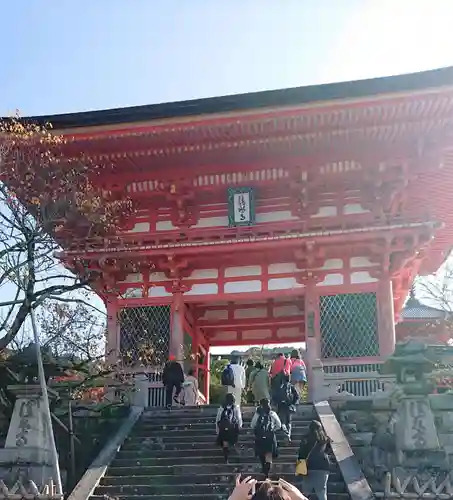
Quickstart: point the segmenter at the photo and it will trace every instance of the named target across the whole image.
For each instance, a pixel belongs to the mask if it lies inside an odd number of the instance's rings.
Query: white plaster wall
[[[375,282],[379,280],[377,279],[372,277],[368,271],[358,271],[351,273],[350,279],[352,284],[369,283]]]
[[[237,339],[237,332],[235,331],[219,331],[214,334],[211,338],[214,341],[229,341],[233,340],[233,341]]]
[[[164,286],[153,286],[149,288],[148,296],[151,297],[167,297],[172,296],[172,294],[167,292]]]
[[[225,293],[241,293],[254,292],[261,291],[262,286],[261,281],[257,280],[252,280],[250,281],[241,281],[225,283],[224,289]]]
[[[127,288],[124,293],[123,296],[123,298],[139,298],[143,297],[143,289],[141,288]]]
[[[369,267],[373,267],[377,265],[377,264],[370,261],[368,257],[362,256],[358,256],[360,257],[352,257],[350,260],[350,267],[353,268],[362,267],[360,268]]]
[[[217,278],[218,276],[218,269],[197,269],[199,270],[194,270],[191,274],[189,278],[194,280],[199,279],[206,279]]]
[[[217,294],[218,292],[218,285],[215,283],[202,283],[198,284],[193,284],[191,290],[187,291],[184,295],[200,295]]]
[[[285,337],[298,338],[302,339],[303,335],[299,327],[282,327],[277,330],[277,337],[281,338]]]
[[[150,232],[150,223],[148,222],[138,222],[140,223],[136,223],[133,229],[129,231],[126,232],[128,233],[148,232]]]
[[[214,309],[210,309],[205,311],[203,316],[199,319],[210,320],[224,320],[228,319],[228,312],[229,311],[220,309],[216,310]]]
[[[282,306],[274,307],[273,312],[274,316],[277,317],[283,317],[296,316],[301,314],[302,312],[297,305],[284,305],[286,306]]]
[[[150,274],[150,279],[151,283],[156,282],[158,282],[169,281],[166,275],[162,272],[155,272]]]
[[[172,223],[171,221],[158,221],[156,224],[156,230],[159,231],[167,231],[176,229],[176,228]]]
[[[304,286],[302,285],[297,283],[296,279],[293,277],[288,277],[284,278],[274,278],[269,280],[268,283],[268,289],[271,290],[282,290],[287,289],[300,288]]]
[[[324,217],[331,217],[336,216],[338,211],[336,206],[327,206],[323,207],[320,207],[318,213],[312,216],[313,218]]]
[[[342,269],[343,267],[343,260],[341,259],[329,259],[324,262],[324,264],[321,269],[328,270],[338,269]]]
[[[225,269],[225,278],[232,277],[255,276],[260,276],[262,271],[261,266],[242,266],[238,267],[229,267]]]
[[[287,263],[280,263],[270,264],[268,267],[268,273],[271,274],[280,274],[296,272],[298,269],[295,263],[291,262]]]
[[[256,222],[259,223],[277,222],[282,221],[286,221],[295,220],[299,218],[297,216],[293,216],[290,211],[275,211],[273,212],[268,212],[256,214]]]
[[[266,318],[267,316],[267,308],[248,308],[246,309],[235,309],[234,313],[234,317],[238,319],[259,318]]]
[[[342,285],[344,281],[343,276],[342,274],[329,274],[327,275],[326,275],[323,281],[318,283],[317,282],[317,286],[327,286]]]
[[[265,338],[270,338],[272,335],[272,331],[268,329],[254,329],[256,330],[251,330],[243,331],[242,334],[243,339],[251,340]]]
[[[354,204],[348,204],[344,205],[343,210],[344,215],[360,214],[367,213],[370,211],[368,210],[363,208],[360,204],[356,203],[352,203]]]
[[[228,227],[228,217],[226,216],[221,216],[217,217],[200,218],[197,224],[191,227],[196,228],[216,227],[219,226]]]
[[[132,273],[127,275],[125,280],[121,281],[118,282],[120,283],[139,283],[143,282],[143,278],[141,273]]]

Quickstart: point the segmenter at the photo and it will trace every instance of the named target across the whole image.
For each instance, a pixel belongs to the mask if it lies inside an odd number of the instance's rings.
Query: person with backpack
[[[254,397],[254,401],[258,402],[263,399],[270,399],[269,384],[269,374],[260,361],[257,361],[255,367],[254,371],[250,374],[249,385]]]
[[[301,401],[304,396],[305,388],[307,381],[307,372],[305,362],[301,358],[300,352],[295,348],[291,353],[291,383],[295,386],[299,393]]]
[[[242,417],[240,409],[236,402],[233,394],[229,393],[226,394],[224,403],[218,410],[216,421],[217,444],[222,448],[225,462],[228,463],[230,448],[236,445],[242,425]]]
[[[310,423],[308,433],[302,439],[300,444],[296,469],[296,475],[302,476],[302,490],[305,495],[309,495],[314,491],[319,500],[327,500],[327,484],[331,466],[327,448],[331,441],[327,435],[320,422],[314,420]]]
[[[291,442],[292,416],[296,411],[296,406],[299,400],[299,393],[290,381],[290,377],[288,375],[284,375],[283,382],[279,389],[278,396],[276,399],[277,408],[277,412],[282,424],[282,429],[286,436],[289,442]]]
[[[284,375],[290,375],[291,371],[291,360],[285,357],[284,353],[279,353],[273,363],[270,370],[271,386],[271,396],[273,404],[276,405],[278,396],[277,394],[282,383]]]
[[[230,362],[225,368],[222,373],[221,381],[222,385],[226,387],[228,393],[233,394],[236,403],[239,407],[241,405],[242,393],[246,386],[246,376],[245,369],[239,364],[239,360],[237,357],[233,357]]]
[[[255,454],[260,460],[262,467],[262,471],[266,479],[268,479],[273,459],[278,456],[278,444],[276,436],[276,432],[281,429],[281,422],[277,414],[271,409],[269,399],[262,399],[251,421],[251,427],[254,431],[255,437]]]

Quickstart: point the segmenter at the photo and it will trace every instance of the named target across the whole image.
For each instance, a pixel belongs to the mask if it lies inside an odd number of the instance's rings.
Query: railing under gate
[[[326,388],[330,388],[330,394],[333,396],[337,394],[341,394],[352,395],[356,397],[369,397],[374,393],[388,390],[394,384],[395,376],[382,375],[379,371],[381,364],[380,362],[366,363],[355,362],[346,364],[342,364],[334,362],[323,362],[324,380],[324,384]]]
[[[143,373],[135,374],[133,376],[136,382],[136,387],[140,388],[139,390],[145,392],[144,396],[141,400],[146,407],[159,408],[165,407],[166,403],[166,392],[162,380],[162,374],[154,372],[147,372]],[[206,404],[206,397],[199,391],[198,397],[200,404]]]

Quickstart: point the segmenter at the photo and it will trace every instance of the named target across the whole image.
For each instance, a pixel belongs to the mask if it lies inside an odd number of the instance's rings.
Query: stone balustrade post
[[[134,384],[134,391],[132,401],[133,406],[143,407],[144,408],[148,406],[149,381],[147,376],[143,373],[139,373],[135,375]]]
[[[29,481],[33,481],[40,490],[51,481],[55,481],[52,454],[52,447],[51,438],[44,412],[46,411],[40,385],[16,385],[7,387],[16,397],[13,413],[10,423],[4,449],[0,449],[0,480],[10,484],[19,481],[25,484]],[[57,397],[57,393],[48,388],[48,398]]]

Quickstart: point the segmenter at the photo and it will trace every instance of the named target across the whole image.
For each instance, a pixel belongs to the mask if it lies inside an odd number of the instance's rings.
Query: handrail
[[[331,445],[332,451],[340,469],[340,471],[345,482],[350,496],[352,500],[370,500],[375,498],[371,488],[360,467],[358,462],[340,425],[328,402],[322,401],[314,404],[315,410],[324,429],[332,441]]]
[[[69,495],[67,500],[88,500],[98,485],[101,479],[105,474],[107,469],[122,445],[128,435],[141,415],[144,409],[143,407],[133,406],[131,410],[130,414],[120,427],[116,433],[107,443],[100,452]]]

